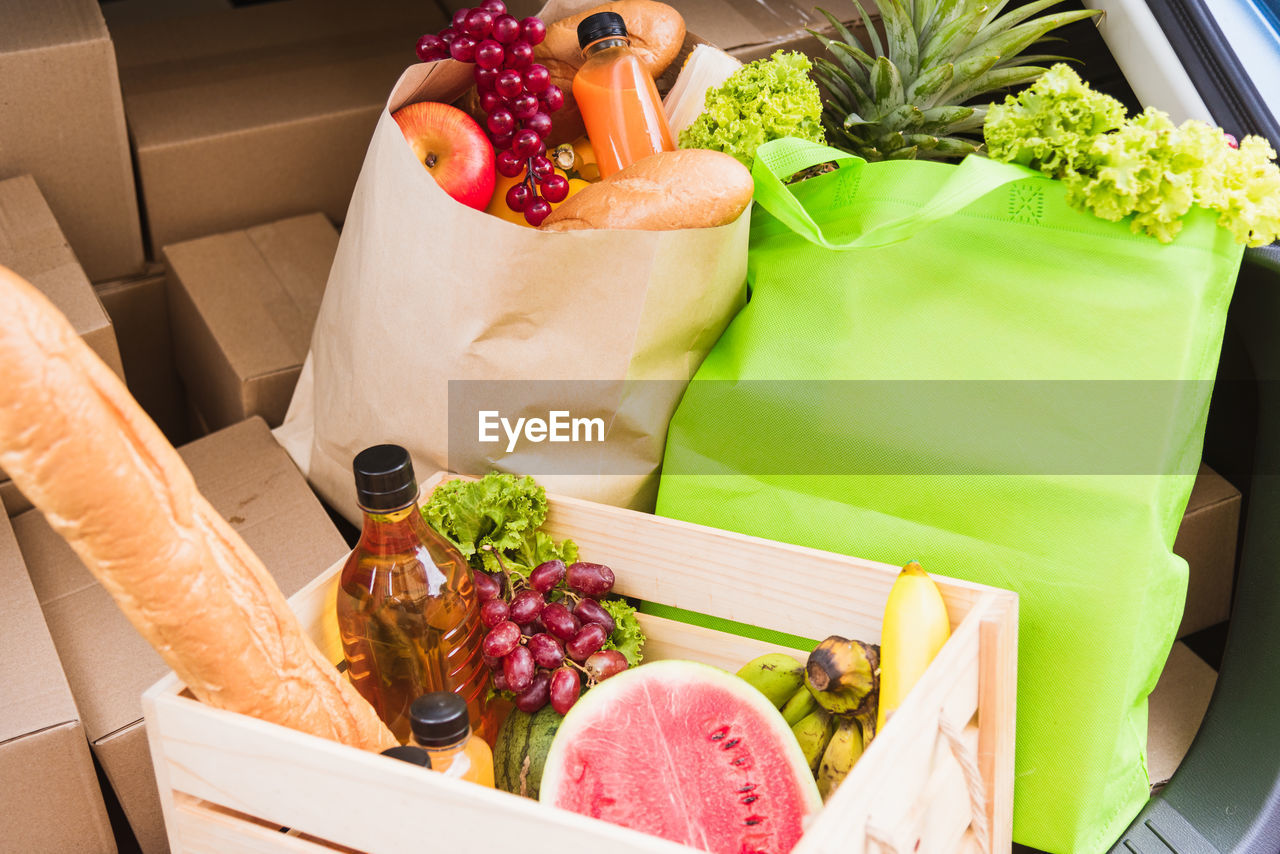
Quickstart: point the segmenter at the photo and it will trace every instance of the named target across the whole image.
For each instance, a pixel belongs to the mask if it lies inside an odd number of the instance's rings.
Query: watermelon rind
[[[664,660],[647,663],[622,672],[595,686],[581,697],[564,718],[548,752],[542,776],[539,799],[543,804],[556,805],[566,778],[565,754],[576,737],[617,695],[632,690],[637,680],[654,679],[686,680],[692,683],[718,685],[744,705],[751,707],[776,730],[778,747],[787,761],[807,808],[800,821],[805,821],[822,807],[822,800],[807,759],[782,716],[761,692],[735,675],[703,663],[681,660]]]

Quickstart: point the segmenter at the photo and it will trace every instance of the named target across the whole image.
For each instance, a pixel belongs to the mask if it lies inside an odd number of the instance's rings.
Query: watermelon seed
[[[761,823],[765,820],[762,816],[756,815],[748,816],[744,821],[744,825],[749,826],[753,826]]]
[[[740,742],[740,738],[732,738],[722,745],[722,749],[726,750],[731,749],[737,746]]]
[[[753,803],[760,798],[759,796],[752,794],[743,797],[739,802],[745,805],[749,805]]]
[[[752,791],[757,785],[753,783],[747,783],[738,788],[738,793],[744,793]]]
[[[718,741],[724,739],[728,734],[729,730],[729,726],[723,726],[709,734],[709,739],[713,741]]]
[[[732,760],[730,764],[736,766],[750,766],[750,758],[747,756],[740,756]]]

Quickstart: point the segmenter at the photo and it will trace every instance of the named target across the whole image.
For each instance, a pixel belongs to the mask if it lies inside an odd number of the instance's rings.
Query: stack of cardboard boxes
[[[0,30],[0,263],[15,269],[50,297],[177,445],[202,491],[263,559],[287,595],[343,554],[345,541],[267,429],[282,421],[303,362],[345,212],[375,121],[419,34],[440,30],[459,3],[391,0],[359,5],[337,0],[278,0],[250,5],[218,0],[6,0]],[[30,852],[111,851],[136,845],[149,854],[168,849],[142,727],[140,693],[166,670],[60,538],[0,473],[0,646],[0,677],[10,689],[0,693],[0,780],[8,793],[0,818],[0,848]],[[1176,549],[1191,562],[1191,590],[1182,635],[1222,621],[1228,613],[1241,496],[1208,469],[1201,472]],[[747,61],[780,49],[821,50],[809,27],[830,34],[831,24],[802,2],[736,4],[723,0],[674,0],[692,31]],[[1179,669],[1171,697],[1153,717],[1153,750],[1175,755],[1213,677],[1178,648],[1170,662]],[[106,809],[118,800],[127,821],[113,834]],[[857,18],[849,0],[826,5],[845,22]],[[536,13],[539,0],[512,0],[517,14]]]

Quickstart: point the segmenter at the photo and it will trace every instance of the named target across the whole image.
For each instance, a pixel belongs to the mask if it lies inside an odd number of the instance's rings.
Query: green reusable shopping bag
[[[1243,251],[1206,211],[1194,211],[1169,245],[1069,207],[1060,183],[1020,167],[971,156],[958,166],[921,161],[873,162],[790,138],[761,147],[755,165],[756,197],[748,265],[751,298],[702,364],[670,424],[657,510],[667,516],[900,565],[917,558],[929,571],[1013,590],[1021,596],[1014,839],[1049,852],[1094,852],[1108,849],[1147,799],[1146,702],[1172,643],[1185,597],[1187,565],[1170,550],[1197,468],[1227,308]],[[839,170],[789,186],[778,178],[833,159]]]

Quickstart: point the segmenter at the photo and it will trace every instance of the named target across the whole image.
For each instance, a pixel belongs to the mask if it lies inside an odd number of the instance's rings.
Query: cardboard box
[[[1218,674],[1181,641],[1174,644],[1159,680],[1149,699],[1147,766],[1153,790],[1167,783],[1189,750],[1209,705]]]
[[[173,243],[316,210],[342,222],[378,114],[399,74],[417,59],[413,50],[421,33],[442,29],[445,19],[431,4],[415,0],[381,0],[371,3],[349,3],[342,0],[283,0],[233,10],[118,26],[113,30],[128,121],[135,147],[141,192],[153,251]]]
[[[230,10],[232,6],[231,0],[101,0],[102,13],[110,31],[118,27],[197,14]]]
[[[8,267],[30,282],[61,310],[88,345],[120,376],[124,376],[121,356],[110,319],[95,293],[35,180],[30,176],[23,176],[0,181],[0,265]],[[0,470],[0,499],[10,517],[30,508],[30,504]],[[0,122],[0,158],[4,158],[3,147],[4,122]]]
[[[143,266],[143,250],[135,186],[113,46],[97,2],[90,0],[5,0],[0,15],[0,105],[4,106],[0,128],[0,180],[30,173],[35,177],[91,281],[135,275]]]
[[[0,814],[0,849],[28,854],[75,852],[116,852],[116,847],[79,715],[7,517],[0,516],[0,643],[0,685],[0,785],[4,802]]]
[[[282,422],[309,347],[312,332],[338,242],[337,232],[324,216],[317,213],[164,247],[164,257],[169,272],[168,295],[177,369],[196,409],[213,430],[258,414],[274,427]]]
[[[99,284],[95,289],[113,324],[129,390],[173,444],[187,441],[184,410],[184,394],[175,368],[168,313],[165,271],[158,267],[142,277]]]
[[[129,623],[105,589],[100,586],[38,511],[29,512],[12,521],[52,637],[83,717],[85,732],[146,854],[168,850],[142,719],[141,693],[168,670],[160,657]],[[202,493],[257,553],[287,595],[297,590],[345,553],[348,547],[294,465],[260,419],[252,419],[187,445],[180,450]]]
[[[1241,494],[1227,481],[1207,466],[1201,465],[1174,546],[1174,552],[1188,561],[1189,577],[1186,604],[1177,637],[1182,637],[1229,619],[1234,581],[1235,559],[1241,507]]]
[[[834,14],[858,35],[865,36],[865,29],[862,25],[854,4],[848,0],[832,0],[816,3],[805,0],[738,3],[731,0],[667,0],[684,17],[687,30],[745,62],[770,56],[775,50],[797,50],[812,56],[824,55],[825,50],[817,39],[805,30],[811,28],[834,38],[834,28],[813,6],[818,5]],[[508,0],[508,10],[517,16],[536,15],[544,4],[543,0]],[[443,12],[451,16],[458,8],[469,8],[475,5],[471,0],[438,0]],[[864,4],[875,21],[879,19],[874,3]]]

